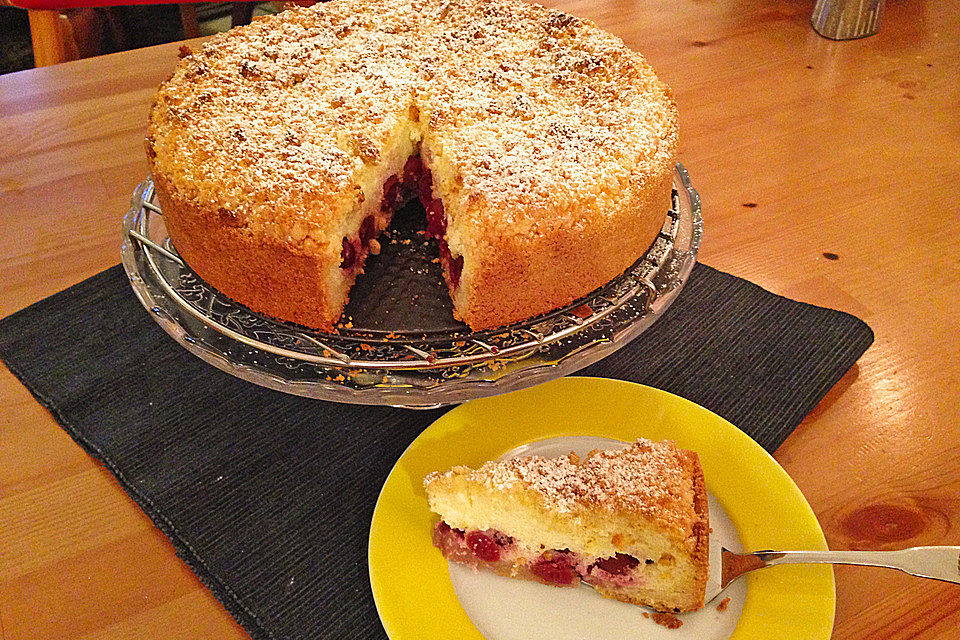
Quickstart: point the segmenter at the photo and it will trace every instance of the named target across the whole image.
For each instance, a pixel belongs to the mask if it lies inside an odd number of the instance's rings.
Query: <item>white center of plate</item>
[[[737,625],[746,595],[746,580],[733,583],[722,596],[699,611],[677,615],[683,624],[679,629],[671,630],[657,624],[643,613],[651,614],[654,610],[603,598],[590,587],[558,588],[530,581],[513,579],[449,562],[450,577],[459,600],[473,623],[488,640],[642,640],[728,639]],[[503,455],[501,459],[530,455],[554,457],[574,452],[583,457],[592,449],[623,448],[626,443],[604,438],[579,436],[547,439],[519,447]],[[742,550],[737,533],[723,509],[712,495],[708,495],[711,534],[727,548],[737,552]],[[717,603],[725,597],[731,598],[725,612],[717,611]]]

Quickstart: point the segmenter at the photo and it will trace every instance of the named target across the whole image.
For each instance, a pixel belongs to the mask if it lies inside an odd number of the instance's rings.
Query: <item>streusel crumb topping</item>
[[[341,241],[331,235],[342,213],[361,202],[360,175],[381,161],[381,154],[400,126],[412,126],[436,154],[455,166],[459,181],[442,196],[458,199],[465,224],[517,228],[588,223],[577,218],[587,197],[596,200],[598,209],[638,176],[653,175],[673,161],[678,128],[670,91],[658,80],[642,57],[590,22],[514,0],[337,0],[304,9],[290,10],[214,38],[183,60],[158,94],[151,115],[148,148],[154,163],[185,197],[220,214],[230,225],[281,240]],[[543,220],[531,212],[563,211],[563,221]]]
[[[477,482],[500,491],[522,488],[534,491],[542,496],[545,506],[559,513],[573,514],[582,509],[602,509],[612,512],[624,510],[643,514],[681,528],[690,526],[689,520],[693,513],[693,484],[689,466],[685,464],[683,453],[671,442],[655,442],[642,438],[623,450],[597,450],[580,460],[575,454],[551,459],[535,456],[523,457],[505,461],[487,462],[475,471],[465,467],[457,467],[447,472],[428,475],[425,480],[426,485],[437,477],[464,474],[468,481]]]

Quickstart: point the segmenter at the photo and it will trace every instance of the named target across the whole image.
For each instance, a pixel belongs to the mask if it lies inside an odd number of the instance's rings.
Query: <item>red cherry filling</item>
[[[377,226],[376,219],[372,216],[367,216],[361,224],[359,231],[359,236],[360,240],[363,244],[367,243],[377,235]]]
[[[419,156],[411,156],[407,161],[403,169],[402,178],[404,184],[411,188],[418,185],[418,182],[422,173],[422,162]]]
[[[459,285],[464,261],[462,256],[458,256],[451,260],[448,267],[449,271],[449,274],[453,288],[457,288]]]
[[[432,194],[432,175],[429,169],[423,167],[418,184],[419,197],[421,201],[425,206],[433,199]]]
[[[459,286],[463,265],[463,256],[453,257],[445,240],[440,240],[440,252],[441,260],[447,271],[451,286],[455,289]]]
[[[383,186],[383,195],[381,203],[381,210],[390,213],[399,208],[404,201],[417,187],[420,170],[420,157],[412,157],[407,162],[403,169],[401,174],[388,177]],[[344,237],[341,255],[341,268],[345,270],[353,269],[366,255],[369,248],[369,244],[377,235],[379,230],[377,220],[374,216],[367,216],[361,223],[358,233],[358,237],[352,240]]]
[[[642,585],[645,579],[641,571],[634,571],[642,564],[642,560],[630,555],[618,553],[611,557],[588,559],[566,549],[553,549],[544,551],[534,556],[526,555],[523,548],[518,546],[513,538],[495,529],[465,531],[451,528],[445,521],[439,521],[434,528],[433,542],[447,558],[477,568],[488,566],[496,572],[535,579],[545,584],[561,587],[576,586],[582,581],[598,586],[619,586]]]
[[[535,563],[530,566],[530,572],[545,583],[549,584],[564,585],[571,585],[578,576],[578,574],[565,555],[550,554],[550,558],[544,555]]]
[[[612,575],[621,575],[626,573],[639,565],[639,560],[633,556],[618,553],[614,556],[601,559],[594,563],[595,566]]]
[[[426,230],[427,236],[431,238],[442,239],[446,232],[447,223],[442,203],[439,199],[431,199],[425,206],[427,221],[427,228]]]
[[[494,540],[499,546],[503,547],[511,545],[514,541],[513,538],[501,532],[497,531],[493,531],[492,536]]]
[[[451,538],[458,541],[463,541],[465,537],[465,533],[464,530],[451,528],[446,522],[441,520],[435,525],[434,532],[434,544],[441,548],[443,548],[444,541]]]
[[[341,269],[349,270],[355,265],[357,256],[357,251],[351,242],[345,237],[342,242],[341,261]]]
[[[425,209],[427,221],[426,235],[430,238],[438,239],[440,243],[440,255],[442,263],[447,272],[451,287],[455,289],[459,286],[463,265],[463,260],[462,256],[453,257],[445,238],[447,227],[447,220],[442,202],[438,199],[432,197],[432,175],[428,169],[421,168],[421,175],[419,185],[419,195]]]
[[[385,211],[393,211],[397,209],[414,193],[418,191],[422,168],[422,163],[418,155],[408,159],[400,174],[388,177],[384,184],[381,209]]]
[[[390,176],[384,184],[383,195],[383,199],[381,204],[381,208],[386,211],[392,211],[398,208],[404,199],[404,192],[403,185],[396,176]]]
[[[500,558],[500,547],[496,542],[483,532],[477,531],[472,531],[466,535],[466,541],[468,546],[478,559],[488,562],[497,562]]]

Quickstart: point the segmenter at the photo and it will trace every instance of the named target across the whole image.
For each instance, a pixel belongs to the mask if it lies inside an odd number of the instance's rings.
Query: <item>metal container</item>
[[[820,35],[827,38],[837,40],[848,40],[866,37],[875,34],[879,29],[883,10],[884,0],[817,0],[811,19],[811,23],[815,31]]]

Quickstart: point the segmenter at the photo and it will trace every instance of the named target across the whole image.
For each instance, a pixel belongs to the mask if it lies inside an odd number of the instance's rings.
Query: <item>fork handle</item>
[[[759,551],[752,554],[768,566],[781,564],[820,563],[877,566],[897,569],[916,576],[936,579],[960,584],[960,547],[938,546],[910,548],[896,551]]]

